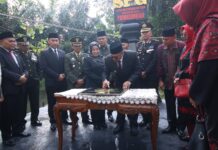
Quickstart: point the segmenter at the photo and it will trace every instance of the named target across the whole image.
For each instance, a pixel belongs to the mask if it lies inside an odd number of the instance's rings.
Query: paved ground
[[[94,131],[92,125],[86,126],[82,124],[80,119],[79,123],[79,127],[76,133],[76,141],[71,142],[71,126],[64,126],[64,133],[63,150],[151,150],[151,146],[150,131],[143,128],[139,128],[140,134],[136,137],[130,136],[128,123],[126,124],[125,131],[117,135],[113,135],[112,131],[115,125],[116,124],[108,122],[108,127],[106,130]],[[40,108],[40,114],[39,118],[42,122],[44,126],[34,128],[30,126],[29,113],[26,118],[28,122],[26,126],[26,131],[32,133],[31,137],[27,138],[20,139],[18,138],[16,139],[17,143],[15,147],[9,148],[4,147],[1,143],[1,138],[0,141],[0,150],[56,150],[58,146],[58,136],[57,132],[51,132],[48,117],[47,111],[47,107]],[[161,134],[161,129],[165,128],[167,125],[165,109],[165,103],[159,103],[160,111],[160,118],[158,132],[158,150],[183,150],[183,147],[188,143],[181,142],[175,134]],[[113,115],[116,116],[116,114],[114,111]],[[141,119],[139,116],[139,121]]]

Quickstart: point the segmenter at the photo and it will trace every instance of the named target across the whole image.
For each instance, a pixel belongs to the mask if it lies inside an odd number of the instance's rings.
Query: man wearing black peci
[[[0,34],[0,61],[2,68],[2,88],[4,99],[2,103],[2,123],[1,121],[2,126],[1,131],[2,129],[2,135],[3,145],[6,146],[14,146],[15,144],[13,137],[22,137],[22,138],[30,136],[30,134],[24,132],[25,128],[25,122],[22,110],[23,108],[24,102],[23,98],[25,90],[25,85],[27,81],[28,77],[28,72],[27,72],[21,59],[15,52],[14,54],[14,50],[16,46],[16,41],[14,36],[13,33],[9,32],[4,32]]]
[[[97,41],[99,45],[100,51],[100,56],[101,54],[104,58],[110,54],[110,45],[108,43],[108,37],[105,31],[99,31],[96,33],[97,39]],[[115,121],[114,120],[112,113],[114,111],[110,110],[107,110],[108,121],[109,120],[111,122]]]
[[[54,131],[56,130],[55,120],[54,115],[53,108],[56,102],[54,95],[55,92],[59,92],[67,90],[66,89],[66,83],[64,69],[64,61],[65,53],[63,50],[59,49],[59,37],[57,33],[50,33],[48,37],[48,45],[49,47],[45,50],[41,52],[40,59],[40,64],[44,74],[46,91],[48,102],[48,109],[51,126],[50,127],[51,130]],[[62,112],[62,119],[64,124],[70,125],[71,123],[67,121],[68,116],[66,112]]]
[[[130,87],[133,88],[135,87],[135,81],[137,80],[138,76],[139,66],[137,56],[135,52],[129,51],[124,51],[120,42],[118,41],[114,41],[116,42],[111,43],[110,48],[111,55],[105,58],[105,73],[106,78],[103,82],[103,88],[109,88],[110,86],[110,82],[108,81],[111,74],[112,73],[116,73],[114,81],[114,85],[116,89],[117,88],[125,90],[129,89]],[[117,125],[112,133],[116,134],[120,132],[124,129],[125,115],[123,114],[118,113],[116,121]],[[130,121],[130,134],[134,136],[138,135],[137,124],[137,114],[135,115],[128,115],[128,117]]]

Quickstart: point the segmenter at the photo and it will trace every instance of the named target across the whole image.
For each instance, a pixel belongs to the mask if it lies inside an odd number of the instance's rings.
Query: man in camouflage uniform
[[[21,57],[29,74],[28,74],[29,76],[26,87],[25,99],[24,114],[26,114],[27,104],[27,100],[28,98],[30,102],[31,114],[31,125],[34,126],[40,126],[43,124],[38,120],[39,110],[39,89],[40,75],[41,71],[40,71],[38,55],[34,52],[29,49],[29,38],[24,36],[17,39],[18,52],[17,50],[17,52]]]
[[[84,88],[85,82],[85,77],[83,73],[83,69],[82,67],[84,58],[88,56],[87,54],[81,52],[82,50],[82,39],[79,37],[73,37],[71,40],[72,45],[72,49],[73,51],[65,55],[65,61],[64,65],[65,67],[65,71],[67,83],[67,87],[68,89],[77,88]],[[85,124],[91,124],[91,122],[89,119],[88,112],[82,112],[81,114],[82,118],[82,122]]]
[[[157,89],[158,87],[157,65],[157,49],[159,44],[158,41],[153,40],[152,37],[152,25],[149,23],[147,23],[142,25],[141,32],[140,42],[137,43],[137,45],[136,49],[140,65],[140,75],[138,84],[139,88],[153,88]],[[143,114],[143,121],[138,124],[141,126],[145,126],[150,127],[146,124],[151,122],[151,115],[149,114]]]

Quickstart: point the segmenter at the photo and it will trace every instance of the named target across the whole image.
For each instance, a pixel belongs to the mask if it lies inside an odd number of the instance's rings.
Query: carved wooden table
[[[72,138],[74,141],[75,135],[75,133],[77,122],[76,112],[84,112],[88,110],[89,109],[93,109],[106,110],[104,109],[111,110],[116,110],[121,113],[126,114],[147,113],[151,113],[152,117],[151,128],[151,134],[152,148],[153,150],[157,150],[157,133],[159,118],[159,109],[157,105],[153,104],[125,104],[121,104],[117,103],[113,104],[101,104],[93,103],[88,101],[84,101],[74,98],[75,99],[70,99],[63,96],[57,95],[55,96],[57,101],[55,106],[54,107],[54,113],[57,125],[58,133],[58,150],[62,150],[63,138],[63,132],[61,115],[61,111],[64,110],[70,110],[71,112],[72,126]]]

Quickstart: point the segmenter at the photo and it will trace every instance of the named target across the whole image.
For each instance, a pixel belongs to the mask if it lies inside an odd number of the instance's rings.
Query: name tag
[[[149,54],[153,51],[155,50],[153,49],[150,49],[146,50],[146,53],[150,53]]]
[[[33,62],[37,62],[37,58],[34,53],[32,53],[31,58],[31,59]]]

